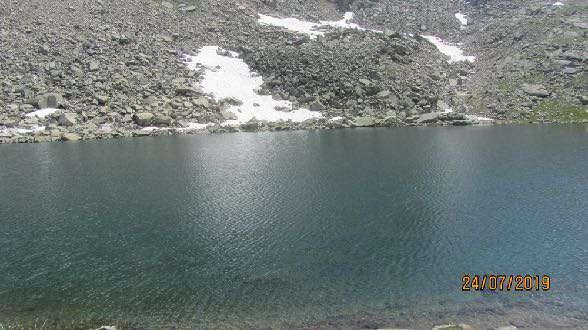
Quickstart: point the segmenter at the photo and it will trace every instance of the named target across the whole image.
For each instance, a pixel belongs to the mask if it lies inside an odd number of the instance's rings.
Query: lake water
[[[588,149],[587,127],[523,126],[517,127],[404,128],[228,134],[25,145],[0,145],[0,324],[38,319],[108,322],[123,320],[146,327],[170,325],[181,327],[354,327],[403,326],[424,327],[449,321],[518,326],[588,326]],[[549,274],[553,280],[549,292],[461,292],[461,277],[464,273]]]

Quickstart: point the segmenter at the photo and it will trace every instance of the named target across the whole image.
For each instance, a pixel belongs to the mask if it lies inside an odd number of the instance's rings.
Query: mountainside
[[[200,132],[204,126],[209,131],[440,124],[469,124],[475,122],[475,115],[501,120],[584,122],[588,119],[588,81],[584,67],[588,58],[588,5],[582,1],[566,1],[560,6],[548,1],[413,1],[409,3],[394,0],[376,1],[276,0],[240,1],[217,0],[185,1],[101,1],[7,0],[0,9],[0,138],[0,143],[69,140]],[[240,59],[265,79],[259,92],[290,103],[277,110],[287,112],[306,107],[317,114],[307,120],[275,123],[255,121],[225,124],[238,117],[243,100],[216,98],[200,88],[204,77],[216,68],[187,69],[185,54],[194,55],[206,44],[237,52]],[[329,28],[317,36],[294,32],[258,22],[261,14],[277,17],[294,17],[311,22],[324,21],[339,22],[347,10],[354,13],[353,18],[340,21],[377,31]],[[475,61],[450,61],[430,41],[433,36],[459,44],[466,54],[475,56]],[[465,14],[466,24],[456,14]]]

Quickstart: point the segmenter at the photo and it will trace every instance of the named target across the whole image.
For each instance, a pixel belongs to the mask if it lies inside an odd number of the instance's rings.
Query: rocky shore
[[[0,9],[0,86],[0,143],[18,143],[116,138],[121,137],[244,131],[333,128],[488,124],[496,120],[503,122],[586,122],[588,118],[587,75],[583,68],[587,60],[586,16],[587,5],[580,1],[566,1],[562,7],[538,1],[507,5],[499,1],[459,1],[439,0],[420,6],[393,0],[377,1],[188,0],[184,1],[73,1],[9,0]],[[188,69],[185,55],[196,55],[202,46],[219,45],[223,50],[235,52],[264,82],[258,93],[292,105],[276,109],[285,112],[306,108],[317,115],[304,121],[266,120],[252,119],[245,122],[234,122],[241,99],[218,99],[201,88],[207,71],[215,68]],[[349,22],[367,29],[327,27],[316,37],[259,22],[259,14],[297,18],[311,22],[339,20],[347,10],[356,14]],[[437,36],[460,45],[477,60],[452,62],[429,40],[420,35]],[[463,12],[468,22],[455,18]]]

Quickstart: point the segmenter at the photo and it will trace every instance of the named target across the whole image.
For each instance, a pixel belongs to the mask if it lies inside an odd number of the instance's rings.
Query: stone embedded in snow
[[[450,57],[448,61],[449,63],[453,63],[461,61],[475,62],[475,56],[464,56],[462,50],[456,46],[445,43],[443,40],[435,36],[421,36],[428,40],[436,46],[440,52]]]
[[[467,26],[468,21],[464,14],[460,13],[456,13],[455,16],[460,22],[461,23],[461,27],[462,29],[466,26]]]
[[[225,121],[222,125],[238,125],[246,123],[253,119],[271,122],[286,121],[301,122],[309,119],[323,117],[320,113],[310,111],[306,109],[300,109],[289,112],[283,112],[275,110],[276,107],[292,108],[291,102],[282,100],[275,100],[269,95],[260,95],[256,92],[261,88],[263,81],[262,77],[251,72],[249,66],[235,53],[233,58],[217,54],[218,46],[205,46],[194,56],[186,56],[186,65],[193,70],[204,68],[204,75],[201,83],[202,91],[211,95],[217,100],[232,98],[240,100],[242,104],[229,105],[227,111],[234,113],[237,119]]]
[[[257,14],[259,15],[258,23],[263,24],[281,27],[291,31],[310,35],[311,38],[315,38],[318,36],[324,35],[324,31],[319,30],[323,27],[327,26],[344,29],[354,29],[370,31],[380,33],[383,31],[371,30],[365,29],[354,23],[350,23],[354,15],[352,12],[346,12],[341,20],[337,21],[321,21],[316,23],[300,20],[296,18],[279,18],[261,14]]]
[[[52,108],[44,108],[46,109],[42,109],[38,110],[25,114],[26,117],[33,117],[44,118],[49,115],[54,113],[60,109]]]

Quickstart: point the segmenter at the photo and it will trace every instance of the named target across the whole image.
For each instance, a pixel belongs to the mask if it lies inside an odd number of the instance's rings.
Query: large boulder
[[[77,122],[77,114],[73,113],[62,113],[59,117],[58,121],[61,126],[72,126],[76,124]]]
[[[40,109],[51,108],[58,108],[59,105],[62,104],[62,96],[56,93],[47,93],[42,95],[37,98],[37,104]]]
[[[416,122],[418,123],[416,124],[421,124],[434,123],[440,120],[440,117],[444,114],[440,112],[430,112],[432,113],[427,113],[419,115],[419,117]]]
[[[62,141],[77,141],[81,139],[81,138],[78,134],[74,133],[64,133],[61,138]]]
[[[169,116],[162,114],[157,114],[153,117],[152,124],[156,126],[170,126],[172,122],[172,118]]]
[[[360,127],[371,127],[375,125],[376,124],[376,120],[374,117],[368,116],[361,116],[363,117],[358,117],[354,118],[353,123],[352,121],[353,126]]]
[[[133,117],[134,122],[138,125],[144,127],[152,125],[154,117],[155,116],[151,113],[147,112],[138,112],[140,113],[136,113]]]

